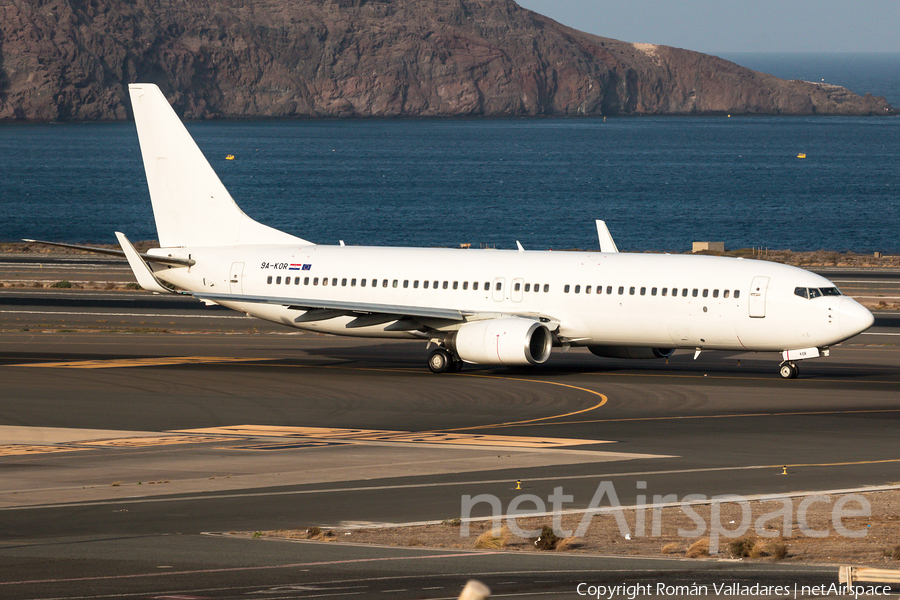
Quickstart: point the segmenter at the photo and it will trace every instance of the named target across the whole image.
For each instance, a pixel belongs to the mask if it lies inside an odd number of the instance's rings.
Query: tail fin
[[[158,87],[152,84],[130,84],[129,90],[160,243],[161,247],[200,246],[227,246],[251,244],[311,244],[304,240],[259,223],[247,216],[236,204]]]

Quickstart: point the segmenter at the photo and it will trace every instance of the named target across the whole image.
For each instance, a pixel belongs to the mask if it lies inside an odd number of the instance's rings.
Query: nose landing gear
[[[781,377],[785,379],[796,379],[799,375],[799,369],[796,364],[792,362],[788,361],[781,363],[779,370]]]

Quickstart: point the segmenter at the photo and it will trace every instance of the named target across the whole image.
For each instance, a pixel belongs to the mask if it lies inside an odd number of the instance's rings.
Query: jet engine
[[[538,322],[522,318],[511,317],[477,321],[464,324],[456,333],[452,341],[452,347],[462,360],[469,363],[503,365],[530,365],[544,363],[550,356],[552,344],[552,335],[546,326]]]
[[[670,348],[654,348],[627,346],[615,346],[593,345],[588,347],[593,354],[600,357],[611,358],[634,359],[650,359],[667,358],[674,353],[674,349]]]

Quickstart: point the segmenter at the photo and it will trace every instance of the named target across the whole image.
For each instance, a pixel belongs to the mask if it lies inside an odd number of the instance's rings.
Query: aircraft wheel
[[[460,358],[454,357],[452,372],[459,372],[463,369],[464,363]]]
[[[445,373],[451,370],[454,362],[450,353],[445,348],[437,348],[430,353],[428,360],[428,368],[434,373]]]
[[[791,363],[784,363],[780,366],[779,373],[782,378],[789,379],[796,379],[799,374],[799,369],[795,364]]]

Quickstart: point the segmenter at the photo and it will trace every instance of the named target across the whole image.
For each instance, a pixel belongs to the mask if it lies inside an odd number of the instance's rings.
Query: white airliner
[[[598,356],[636,359],[669,357],[676,349],[709,350],[782,352],[781,377],[797,378],[797,361],[829,355],[829,348],[871,327],[874,315],[823,277],[798,268],[762,261],[703,256],[618,253],[603,221],[597,221],[600,252],[562,252],[507,250],[322,246],[255,222],[239,209],[157,86],[133,83],[129,88],[161,248],[140,255],[122,233],[115,233],[139,283],[146,291],[180,293],[290,327],[347,336],[420,339],[434,345],[427,362],[433,373],[459,370],[463,364],[535,366],[548,360],[552,347],[584,346]]]

